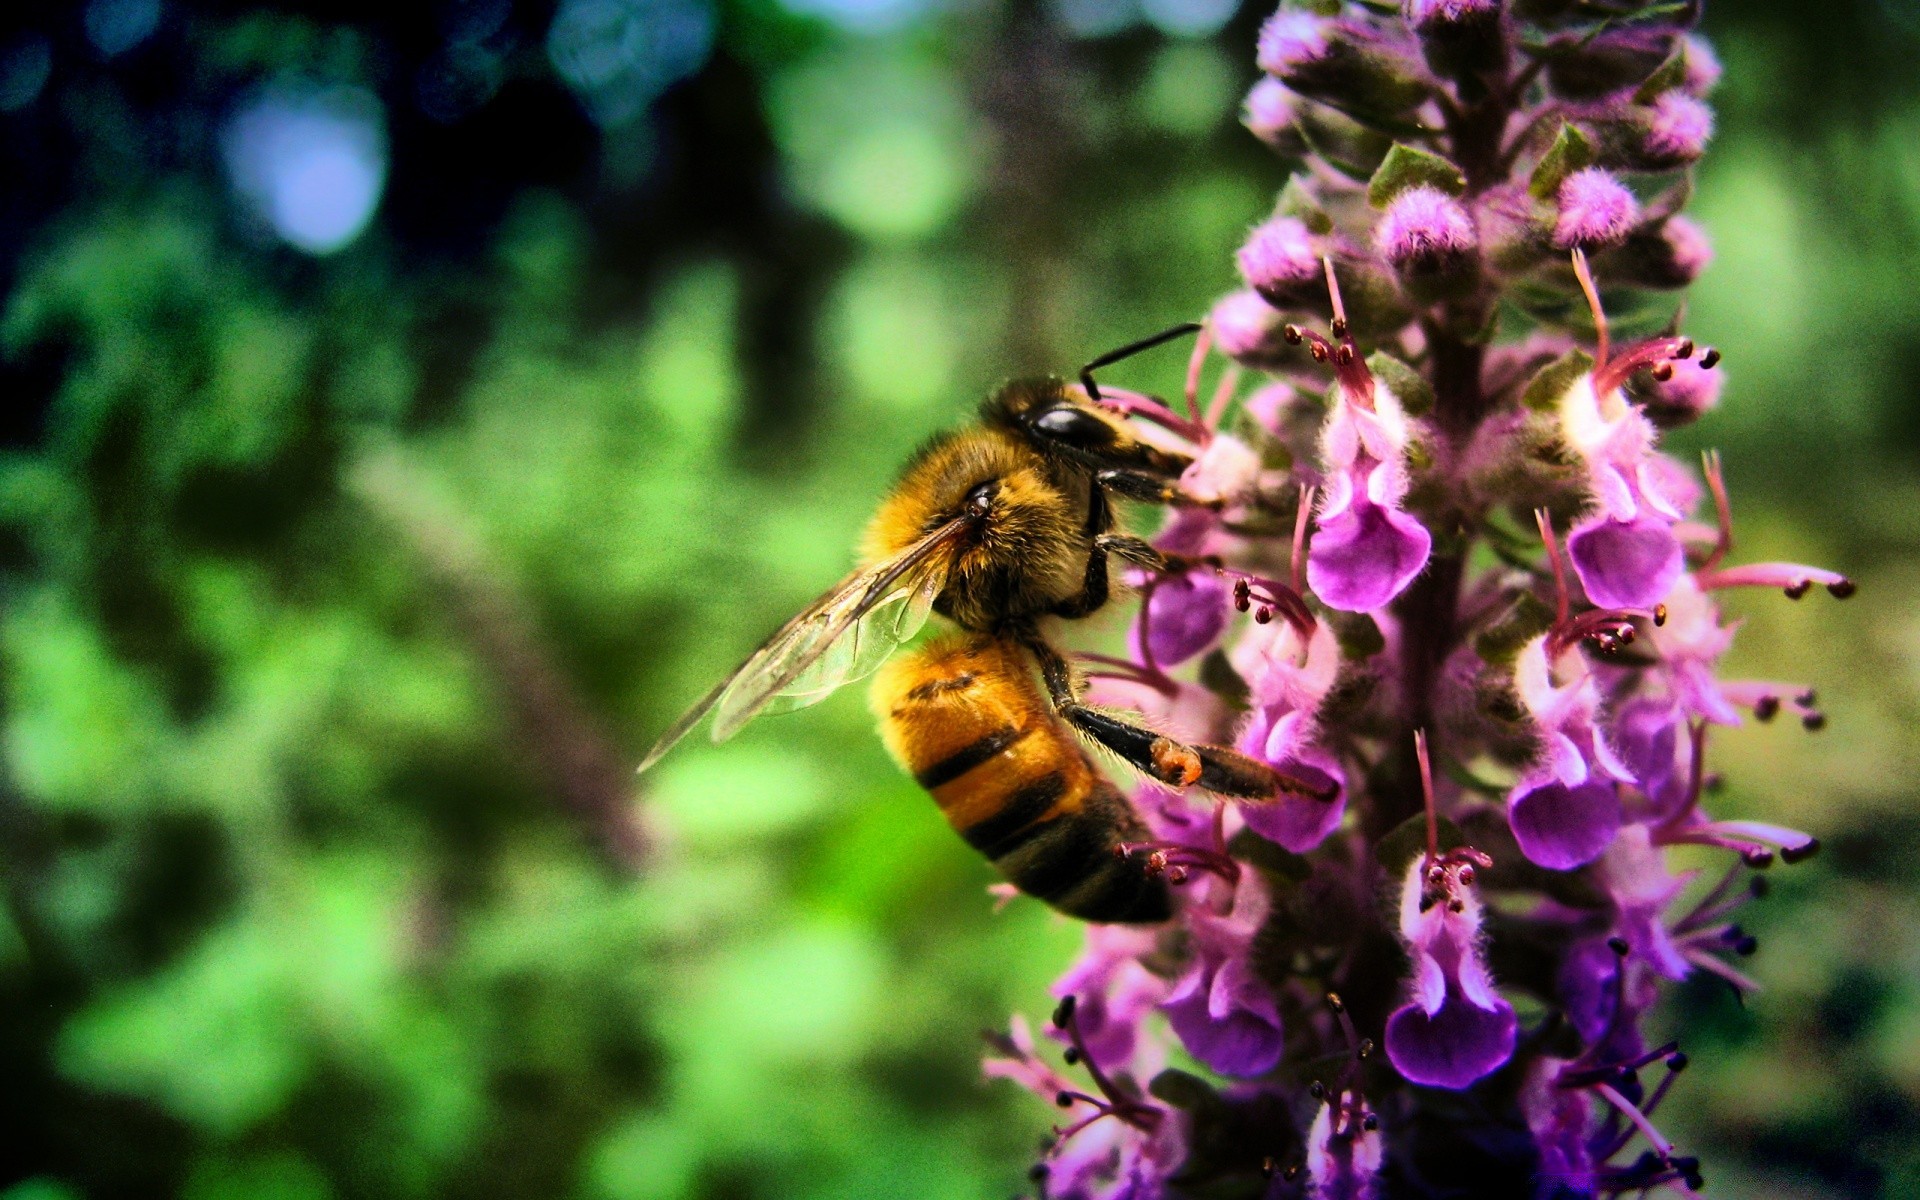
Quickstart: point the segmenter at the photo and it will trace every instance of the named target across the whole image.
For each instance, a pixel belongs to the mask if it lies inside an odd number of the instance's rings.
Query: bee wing
[[[816,703],[840,687],[871,673],[900,645],[923,626],[947,578],[950,558],[944,553],[969,522],[957,517],[892,557],[852,573],[784,625],[661,736],[638,767],[643,773],[710,712],[714,712],[713,739],[723,741],[761,713],[790,711]]]

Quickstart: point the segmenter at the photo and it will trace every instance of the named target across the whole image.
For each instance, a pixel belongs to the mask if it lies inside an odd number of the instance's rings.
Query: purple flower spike
[[[1312,592],[1330,607],[1344,611],[1371,612],[1381,608],[1397,596],[1426,565],[1431,551],[1431,535],[1418,521],[1401,510],[1386,508],[1362,499],[1337,516],[1323,521],[1311,544],[1306,577]]]
[[[1102,884],[1118,860],[1163,882],[1175,905],[1167,921],[1090,931],[1039,1052],[1017,1021],[986,1069],[1037,1092],[1057,1125],[1030,1187],[1048,1200],[1162,1200],[1247,1190],[1246,1166],[1269,1158],[1268,1200],[1378,1200],[1400,1191],[1467,1196],[1530,1174],[1540,1196],[1701,1192],[1698,1159],[1652,1124],[1685,1056],[1646,1026],[1671,982],[1702,972],[1751,992],[1741,961],[1758,947],[1733,916],[1755,894],[1746,872],[1816,852],[1810,833],[1717,813],[1708,737],[1741,722],[1821,728],[1828,719],[1805,682],[1721,678],[1739,623],[1721,611],[1722,589],[1765,587],[1820,605],[1856,591],[1845,574],[1808,565],[1736,558],[1729,493],[1715,453],[1697,470],[1661,447],[1661,436],[1720,403],[1719,353],[1675,331],[1617,341],[1601,302],[1602,283],[1623,293],[1685,289],[1712,259],[1704,234],[1682,214],[1691,166],[1712,140],[1714,57],[1690,32],[1701,6],[1428,0],[1357,4],[1282,0],[1259,33],[1260,80],[1245,96],[1243,121],[1291,176],[1236,255],[1247,286],[1215,301],[1176,392],[1163,398],[1102,382],[1102,411],[1135,430],[1171,509],[1146,549],[1113,547],[1140,599],[1127,658],[1100,653],[1064,627],[1102,736],[1155,782],[1123,783],[1132,812],[1115,845],[1068,822],[1026,822],[1056,791],[993,738],[960,728],[922,778],[978,769],[1021,789],[976,832],[1018,890]],[[1513,763],[1503,830],[1484,831],[1483,763]],[[1392,925],[1408,952],[1404,980],[1366,968]],[[1373,904],[1381,862],[1406,863],[1395,915]],[[1409,863],[1403,833],[1424,804],[1426,849]],[[1499,837],[1503,871],[1459,836]],[[1507,518],[1530,510],[1541,541],[1515,539]],[[1030,713],[980,714],[1010,738]],[[1047,663],[1051,692],[1078,683]],[[1498,318],[1516,308],[1534,317],[1516,330]]]
[[[1186,662],[1212,647],[1226,627],[1231,609],[1227,586],[1214,574],[1203,572],[1191,572],[1167,578],[1155,586],[1144,608],[1144,623],[1147,630],[1147,649],[1151,651],[1152,661],[1164,667]],[[1133,636],[1137,653],[1140,625],[1136,625]]]
[[[1664,165],[1677,166],[1694,161],[1701,156],[1713,131],[1713,111],[1702,101],[1681,91],[1671,89],[1656,98],[1649,111],[1644,149]]]
[[[1431,269],[1459,261],[1477,249],[1478,237],[1471,217],[1460,203],[1436,187],[1422,185],[1404,190],[1392,200],[1373,232],[1376,246],[1391,265],[1400,270],[1423,268]]]
[[[1606,247],[1620,243],[1640,219],[1639,203],[1631,192],[1612,174],[1600,168],[1587,168],[1570,174],[1562,183],[1558,193],[1559,214],[1553,234],[1554,244],[1561,249]]]
[[[1256,64],[1271,75],[1280,76],[1323,57],[1327,54],[1326,18],[1302,11],[1282,9],[1269,18],[1259,32],[1256,51]]]
[[[1568,554],[1589,600],[1602,608],[1619,609],[1634,608],[1649,609],[1664,600],[1685,567],[1683,551],[1669,520],[1644,514],[1628,521],[1603,516],[1576,527],[1568,538]]]
[[[1510,799],[1509,818],[1516,840],[1528,860],[1553,870],[1569,870],[1596,860],[1606,849],[1620,827],[1622,816],[1617,784],[1595,778],[1571,787],[1553,778],[1517,786]]]
[[[1402,886],[1399,927],[1413,961],[1412,997],[1389,1017],[1385,1029],[1386,1050],[1394,1066],[1411,1083],[1456,1090],[1464,1088],[1498,1068],[1512,1056],[1518,1023],[1512,1006],[1496,993],[1480,955],[1481,908],[1472,882],[1474,865],[1465,859],[1438,861],[1417,856],[1410,864]]]
[[[1274,217],[1254,228],[1236,257],[1242,275],[1249,285],[1265,296],[1282,300],[1290,298],[1302,288],[1318,289],[1321,279],[1321,261],[1311,233],[1297,217]]]

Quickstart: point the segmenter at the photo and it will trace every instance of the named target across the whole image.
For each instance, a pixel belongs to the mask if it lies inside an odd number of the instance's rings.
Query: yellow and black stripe
[[[1152,923],[1169,918],[1172,904],[1164,878],[1147,873],[1143,857],[1120,858],[1118,844],[1146,840],[1151,836],[1126,798],[1094,768],[1072,733],[1056,718],[1034,684],[1018,646],[978,635],[937,641],[891,662],[876,679],[872,697],[888,749],[933,797],[955,830],[1018,888],[1075,917],[1098,922]]]

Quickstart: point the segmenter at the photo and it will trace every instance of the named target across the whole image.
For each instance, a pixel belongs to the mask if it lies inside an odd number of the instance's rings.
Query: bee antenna
[[[1096,402],[1101,400],[1099,389],[1092,375],[1093,371],[1108,366],[1182,336],[1201,331],[1202,325],[1197,322],[1184,322],[1143,339],[1133,342],[1101,355],[1085,365],[1079,372],[1079,378],[1090,399]]]

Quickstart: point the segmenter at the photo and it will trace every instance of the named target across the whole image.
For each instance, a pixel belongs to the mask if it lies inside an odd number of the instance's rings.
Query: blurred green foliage
[[[900,458],[1005,374],[1055,369],[1199,311],[1231,282],[1230,253],[1280,180],[1235,119],[1260,10],[1192,40],[1131,28],[1086,42],[1026,7],[923,14],[876,35],[744,0],[724,8],[714,60],[639,123],[594,132],[575,173],[520,172],[453,245],[406,226],[438,193],[408,170],[393,59],[426,53],[372,11],[240,14],[167,6],[166,47],[198,82],[165,116],[211,128],[232,88],[285,68],[382,89],[396,127],[389,213],[340,254],[311,262],[239,221],[212,150],[159,155],[115,60],[58,76],[34,105],[68,107],[72,185],[22,237],[0,330],[14,391],[40,415],[1,457],[0,1067],[13,1146],[0,1161],[3,1197],[1006,1196],[1052,1117],[1013,1089],[978,1082],[976,1029],[1041,1011],[1080,934],[1028,901],[992,912],[988,872],[885,759],[856,696],[679,753],[640,783],[629,772],[652,732],[846,566],[863,519]],[[1920,359],[1920,89],[1903,69],[1915,29],[1873,4],[1811,30],[1788,3],[1713,12],[1728,74],[1696,208],[1720,254],[1694,298],[1688,328],[1728,353],[1727,405],[1676,444],[1726,448],[1744,556],[1832,563],[1862,584],[1847,608],[1749,596],[1734,672],[1815,682],[1834,725],[1817,739],[1755,727],[1715,741],[1731,809],[1816,830],[1830,847],[1754,911],[1763,994],[1749,1011],[1704,982],[1673,1006],[1695,1064],[1672,1104],[1729,1195],[1902,1195],[1920,1187],[1920,820],[1912,811],[1920,701],[1920,410],[1912,396]],[[674,191],[693,154],[740,164],[731,191]],[[1126,367],[1129,381],[1170,391],[1178,355]],[[549,72],[536,37],[503,60],[521,82]]]

